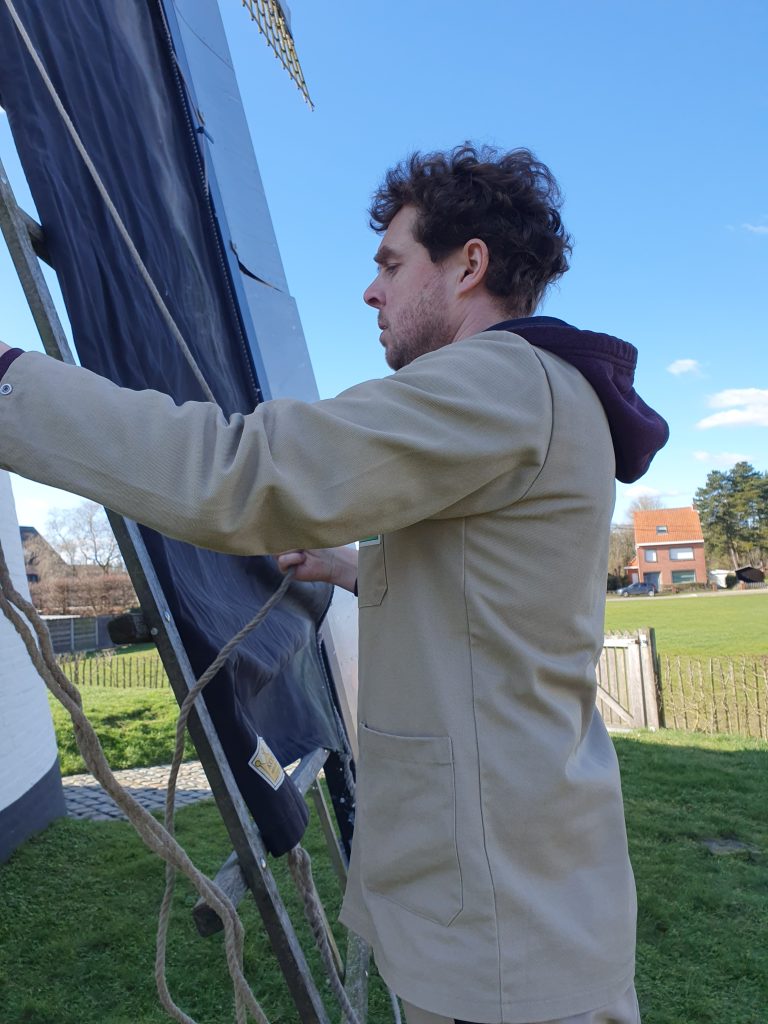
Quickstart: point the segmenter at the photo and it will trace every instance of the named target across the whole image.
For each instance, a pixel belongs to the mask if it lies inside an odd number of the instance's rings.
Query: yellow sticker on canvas
[[[285,772],[275,756],[263,738],[259,737],[257,748],[249,761],[249,766],[275,790],[279,788],[285,777]]]

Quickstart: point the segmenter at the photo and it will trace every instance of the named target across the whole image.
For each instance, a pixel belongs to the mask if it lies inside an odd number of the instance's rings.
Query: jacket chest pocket
[[[456,806],[452,742],[449,736],[411,737],[381,733],[361,724],[360,734],[361,768],[358,822],[362,880],[366,889],[438,924],[448,926],[462,910],[463,896],[455,833]]]
[[[387,580],[384,541],[383,535],[379,535],[359,541],[358,558],[358,607],[367,607],[380,605],[387,590]]]

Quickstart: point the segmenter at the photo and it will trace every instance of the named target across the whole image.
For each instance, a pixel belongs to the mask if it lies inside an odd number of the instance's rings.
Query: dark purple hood
[[[592,386],[600,399],[607,417],[615,451],[617,480],[631,484],[645,474],[654,456],[668,440],[670,430],[665,420],[645,403],[634,390],[633,383],[638,352],[634,346],[610,335],[580,330],[556,318],[541,316],[509,320],[496,324],[487,330],[506,330],[521,336],[533,346],[551,352],[577,368]]]

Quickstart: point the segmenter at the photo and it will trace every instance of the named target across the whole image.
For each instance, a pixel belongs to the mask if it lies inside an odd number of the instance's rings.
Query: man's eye
[[[392,264],[386,265],[383,269],[385,274],[392,276],[397,269],[397,265]]]

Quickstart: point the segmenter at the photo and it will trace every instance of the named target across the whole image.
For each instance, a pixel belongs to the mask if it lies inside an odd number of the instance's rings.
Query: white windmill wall
[[[52,819],[65,813],[63,794],[58,766],[56,741],[44,683],[36,671],[22,642],[11,623],[0,612],[0,861],[6,859],[28,836],[46,826]],[[29,596],[21,544],[10,481],[6,472],[0,471],[0,538],[14,585],[23,596]]]

